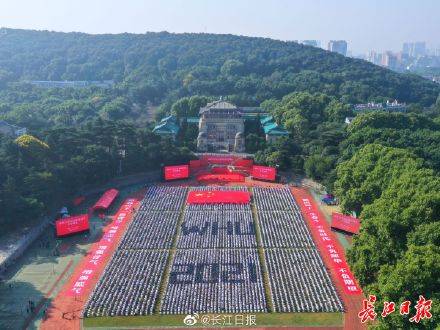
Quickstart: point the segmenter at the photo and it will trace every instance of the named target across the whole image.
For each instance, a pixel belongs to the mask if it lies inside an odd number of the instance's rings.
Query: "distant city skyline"
[[[440,0],[389,0],[385,1],[375,0],[341,0],[337,1],[315,0],[225,0],[220,1],[182,0],[148,1],[136,0],[121,1],[115,0],[74,1],[60,0],[1,0],[0,5],[0,25],[4,27],[68,32],[103,33],[139,33],[165,31],[180,33],[189,32],[224,33],[272,38],[282,40],[319,40],[323,49],[330,40],[346,40],[348,44],[348,51],[354,55],[367,53],[372,50],[383,52],[390,50],[396,52],[401,51],[405,42],[425,41],[428,49],[440,49],[440,21],[437,16],[440,11]]]

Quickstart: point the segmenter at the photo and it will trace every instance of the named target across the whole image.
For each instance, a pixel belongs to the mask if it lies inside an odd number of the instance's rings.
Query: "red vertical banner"
[[[295,198],[299,205],[304,216],[308,223],[316,242],[319,246],[321,253],[324,253],[323,258],[330,261],[330,266],[332,267],[346,294],[353,295],[357,295],[363,293],[356,281],[354,276],[351,272],[345,258],[343,251],[340,250],[339,245],[333,238],[326,222],[322,215],[313,201],[312,197],[302,189],[295,189]]]
[[[131,218],[133,213],[139,202],[138,200],[131,198],[127,198],[123,203],[118,211],[113,218],[113,221],[104,229],[104,233],[100,240],[93,245],[81,264],[73,275],[66,291],[65,294],[69,296],[80,295],[90,289],[93,278],[106,260],[111,256],[114,246],[118,241],[124,232],[126,224]]]

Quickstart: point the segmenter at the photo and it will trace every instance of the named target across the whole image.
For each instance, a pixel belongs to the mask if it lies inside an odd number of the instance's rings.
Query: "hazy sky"
[[[63,31],[78,31],[90,33],[119,33],[124,32],[143,33],[147,31],[192,32],[225,33],[268,37],[285,40],[318,39],[326,42],[330,39],[346,39],[349,43],[349,49],[356,53],[365,52],[371,49],[382,50],[400,50],[404,41],[426,41],[431,48],[440,48],[440,0],[203,0],[68,0],[0,0],[0,26],[15,28]]]

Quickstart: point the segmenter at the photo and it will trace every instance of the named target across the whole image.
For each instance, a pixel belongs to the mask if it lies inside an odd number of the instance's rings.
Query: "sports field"
[[[91,246],[101,236],[102,220],[93,217],[91,224],[96,226],[89,237],[76,236],[65,239],[59,247],[62,256],[51,256],[53,248],[40,247],[38,242],[9,275],[10,279],[1,287],[0,305],[1,309],[0,328],[9,329],[22,328],[26,323],[32,328],[38,328],[42,319],[46,319],[44,329],[55,329],[47,319],[54,321],[61,318],[63,312],[57,306],[47,309],[54,297],[60,298],[73,273]],[[207,310],[201,314],[195,326],[219,326],[218,313],[229,318],[219,322],[227,322],[222,326],[246,326],[246,319],[241,323],[235,323],[235,317],[254,318],[253,326],[275,327],[280,326],[339,328],[346,326],[347,313],[336,312],[295,312],[295,301],[286,300],[286,306],[277,306],[273,303],[279,299],[282,292],[276,293],[276,281],[267,276],[267,265],[268,251],[276,249],[291,250],[289,241],[283,242],[288,246],[275,246],[279,243],[274,242],[270,227],[262,227],[259,222],[255,235],[257,246],[253,246],[252,240],[245,242],[230,242],[231,246],[224,246],[219,248],[235,250],[234,244],[244,244],[244,250],[255,249],[255,257],[261,262],[258,271],[263,275],[261,279],[263,287],[262,292],[263,305],[256,305],[248,310],[236,312],[232,310]],[[197,257],[200,253],[191,254],[191,242],[183,240],[178,231],[165,238],[171,245],[167,250],[170,254],[167,259],[159,285],[159,292],[152,306],[153,315],[127,316],[113,316],[87,317],[82,319],[80,310],[69,315],[75,320],[63,320],[62,329],[76,329],[82,327],[86,329],[165,327],[185,327],[183,320],[190,309],[187,310],[174,301],[180,300],[170,288],[169,277],[176,269],[172,262],[176,256],[184,259]],[[36,315],[26,311],[26,305],[31,298],[39,306]],[[336,286],[349,313],[353,314],[353,303],[346,304],[347,300],[340,287]],[[252,203],[251,212],[253,217],[259,219],[267,211],[259,210]],[[91,293],[86,296],[77,298],[75,304],[84,306],[88,303]],[[168,306],[171,312],[176,309],[182,311],[177,315],[165,315],[163,307]],[[48,234],[41,239],[45,242],[45,238],[55,246],[52,234]],[[108,214],[113,214],[118,208],[122,199],[121,197]],[[179,221],[183,221],[185,214],[183,207],[179,211]],[[201,244],[208,244],[206,248],[217,248],[215,241]],[[124,192],[124,196],[140,187],[134,187]],[[256,306],[262,306],[265,312],[260,312]],[[213,258],[206,253],[200,258]],[[179,247],[188,250],[183,255]],[[274,291],[278,298],[273,298]],[[158,249],[154,246],[146,248]],[[285,312],[279,313],[283,307]],[[225,254],[218,257],[225,258]],[[278,265],[275,260],[273,266]],[[265,232],[262,237],[262,228]],[[8,300],[4,298],[9,294]],[[8,284],[13,284],[11,289]],[[166,297],[171,297],[168,302]],[[199,307],[204,307],[202,302]]]

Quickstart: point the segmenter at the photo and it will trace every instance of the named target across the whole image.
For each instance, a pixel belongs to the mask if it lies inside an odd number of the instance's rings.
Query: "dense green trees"
[[[63,199],[77,192],[85,185],[101,183],[117,175],[134,173],[159,168],[160,164],[169,164],[188,161],[191,156],[189,149],[177,147],[169,140],[160,138],[146,130],[140,130],[131,125],[124,123],[98,120],[75,128],[59,128],[41,132],[39,138],[29,135],[22,136],[14,141],[4,136],[0,136],[0,225],[4,228],[15,227],[39,218],[41,214],[60,204]]]
[[[33,80],[99,80],[112,79],[118,82],[124,82],[139,102],[156,102],[171,92],[182,96],[195,94],[208,95],[228,95],[244,93],[249,101],[255,96],[260,102],[271,97],[279,98],[293,91],[307,91],[338,95],[348,102],[381,97],[395,98],[409,102],[420,102],[427,105],[434,103],[438,90],[434,84],[414,76],[397,74],[380,68],[364,61],[350,59],[315,48],[303,46],[293,42],[284,42],[267,39],[226,35],[151,33],[142,34],[96,35],[3,29],[0,41],[0,78],[3,83],[20,79]]]
[[[297,173],[301,173],[303,170],[303,166],[300,155],[301,155],[301,147],[297,144],[291,139],[285,138],[281,138],[273,143],[269,144],[267,148],[259,151],[255,155],[255,162],[262,164],[266,164],[270,166],[278,166],[282,170],[291,170]]]
[[[376,305],[383,306],[383,301],[395,301],[397,312],[391,314],[384,318],[380,318],[379,328],[386,329],[436,329],[440,321],[439,313],[440,309],[439,305],[440,301],[440,264],[438,261],[440,257],[440,247],[432,244],[425,245],[410,245],[408,249],[395,265],[382,267],[379,274],[377,284],[369,293],[376,293],[379,299]],[[409,322],[409,318],[413,316],[415,312],[414,308],[419,298],[419,295],[423,295],[427,299],[432,300],[432,307],[430,311],[432,318],[423,320],[418,324]],[[398,315],[398,309],[401,303],[406,300],[411,301],[411,314],[407,316]]]
[[[374,113],[359,115],[347,128],[346,137],[339,145],[340,154],[334,184],[334,192],[339,197],[343,210],[359,212],[362,224],[360,234],[354,237],[352,246],[347,254],[350,266],[366,293],[378,295],[377,306],[383,306],[383,301],[394,301],[398,305],[405,300],[411,300],[413,308],[420,294],[433,301],[433,319],[424,321],[417,328],[434,329],[439,322],[435,315],[438,308],[440,287],[438,266],[440,234],[440,182],[438,174],[440,167],[439,159],[440,133],[437,114],[430,111],[430,117],[418,114]],[[403,328],[407,329],[416,328],[407,318],[395,313],[384,318],[380,317],[378,327],[385,329]]]
[[[440,90],[438,85],[416,76],[398,74],[363,61],[356,60],[295,43],[228,35],[151,33],[142,34],[97,35],[2,29],[0,40],[0,117],[29,128],[48,127],[55,125],[76,125],[99,115],[103,118],[115,120],[122,118],[138,120],[148,105],[175,101],[183,97],[202,95],[213,97],[226,96],[239,105],[256,105],[269,99],[280,99],[292,92],[321,93],[335,97],[325,110],[326,119],[341,121],[350,112],[347,103],[375,100],[395,99],[428,107],[436,101]],[[287,109],[286,125],[301,136],[308,127],[317,123],[324,110],[320,108],[325,98],[304,95],[302,100],[296,96],[297,103],[284,101],[283,107]],[[114,79],[115,87],[105,90],[95,87],[73,90],[44,90],[22,82],[32,80],[101,80]],[[194,114],[196,108],[192,107],[189,113]],[[304,104],[308,106],[297,109]]]
[[[348,128],[348,137],[340,146],[342,153],[344,159],[349,159],[354,153],[365,145],[371,143],[381,144],[387,146],[409,149],[415,154],[425,160],[427,166],[440,170],[440,126],[435,119],[422,115],[411,114],[379,113],[371,113],[358,116]]]
[[[274,158],[282,160],[280,169],[290,169],[297,173],[304,173],[314,179],[324,182],[330,189],[335,175],[334,168],[339,156],[339,144],[346,136],[344,120],[346,116],[352,114],[349,106],[337,100],[333,97],[320,93],[299,92],[288,94],[280,100],[271,99],[262,103],[262,107],[273,114],[277,121],[290,131],[289,144],[296,146],[292,148],[280,148],[271,145],[257,154],[257,161],[267,164],[273,163]]]
[[[194,117],[198,117],[200,108],[204,106],[209,102],[209,98],[202,96],[196,96],[198,95],[190,97],[185,97],[180,99],[173,104],[171,108],[171,113],[178,118]]]
[[[423,161],[410,152],[406,150],[387,147],[377,144],[369,144],[361,149],[349,160],[340,164],[337,168],[337,175],[338,179],[335,184],[335,193],[340,199],[343,210],[348,211],[355,211],[359,214],[363,207],[373,202],[380,197],[385,189],[404,172],[420,169],[423,165]]]
[[[440,203],[440,178],[434,170],[423,167],[424,162],[408,150],[387,147],[375,144],[367,145],[355,153],[351,159],[338,166],[335,190],[345,210],[362,210],[360,216],[362,223],[360,234],[353,239],[353,245],[347,253],[350,266],[366,293],[378,294],[380,302],[390,300],[400,304],[403,300],[416,301],[419,294],[438,302],[440,284],[438,280],[439,268],[434,264],[439,256],[438,244],[440,235],[439,227]],[[411,328],[407,318],[391,316],[386,318],[380,318],[380,325],[385,328]],[[436,321],[424,322],[425,328],[432,328]]]

